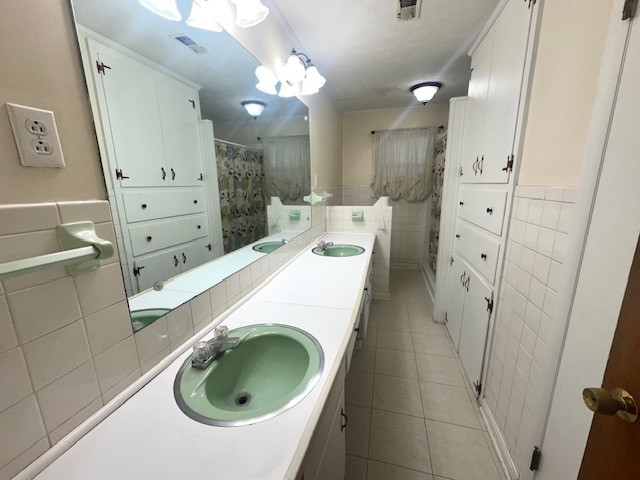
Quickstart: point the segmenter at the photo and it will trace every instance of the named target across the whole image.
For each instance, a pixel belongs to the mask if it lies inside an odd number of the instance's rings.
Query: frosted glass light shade
[[[298,83],[291,85],[286,82],[282,82],[278,95],[281,97],[285,98],[297,96],[300,92],[300,84]]]
[[[315,65],[311,65],[306,69],[306,73],[305,82],[309,82],[310,86],[311,86],[318,90],[323,87],[327,80],[320,74]]]
[[[425,82],[411,87],[410,91],[414,94],[417,100],[425,104],[431,100],[442,86],[442,84],[437,82]]]
[[[268,68],[262,65],[260,65],[255,71],[256,76],[260,82],[255,86],[260,90],[271,95],[276,95],[277,91],[276,87],[278,82],[278,80],[274,73]]]
[[[282,74],[285,81],[291,84],[297,83],[302,81],[305,77],[306,71],[305,67],[301,59],[297,55],[292,53],[288,58],[283,68]]]
[[[246,110],[252,117],[256,118],[261,115],[266,107],[266,103],[259,101],[253,100],[251,101],[245,101],[241,102],[242,105]]]
[[[176,5],[176,0],[138,0],[141,5],[157,15],[169,20],[178,21],[182,19],[182,17]]]
[[[279,92],[277,92],[276,84],[278,83],[269,83],[261,81],[257,85],[256,83],[256,88],[261,91],[268,94],[275,95]]]
[[[301,88],[300,95],[309,95],[317,93],[319,89],[312,81],[311,82],[307,76],[303,81],[302,84]]]
[[[214,20],[213,9],[213,2],[207,2],[205,1],[201,3],[194,0],[192,4],[192,8],[189,17],[186,21],[186,24],[192,27],[215,32],[222,32],[223,30],[221,26]]]
[[[232,3],[236,5],[236,25],[242,28],[247,28],[256,25],[261,22],[268,16],[269,8],[262,4],[260,0],[231,0]]]

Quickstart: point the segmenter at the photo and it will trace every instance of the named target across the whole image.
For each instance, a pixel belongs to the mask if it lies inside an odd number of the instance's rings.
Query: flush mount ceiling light
[[[269,10],[266,6],[262,4],[260,0],[231,0],[231,3],[236,4],[236,20],[235,22],[239,27],[244,28],[250,27],[256,25],[261,22],[267,17]]]
[[[259,90],[273,95],[277,94],[282,97],[292,97],[298,95],[309,95],[317,93],[326,83],[326,79],[320,74],[318,70],[307,55],[303,53],[298,53],[294,48],[281,70],[279,79],[271,70],[264,66],[258,67],[255,72],[259,82],[256,86]],[[278,82],[280,82],[280,87],[278,91]]]
[[[245,101],[241,102],[242,105],[251,116],[255,119],[262,114],[267,105],[264,102],[255,100]]]
[[[420,102],[424,105],[431,100],[442,86],[442,84],[438,82],[424,82],[411,87],[410,90]]]

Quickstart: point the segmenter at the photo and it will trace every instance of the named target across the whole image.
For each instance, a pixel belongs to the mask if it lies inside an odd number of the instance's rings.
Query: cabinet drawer
[[[208,236],[208,223],[205,214],[199,214],[182,217],[179,217],[136,225],[128,227],[134,257],[136,256],[181,244],[200,238]]]
[[[495,283],[496,270],[500,251],[500,243],[475,229],[458,221],[456,227],[455,243],[454,244],[456,251],[465,258],[485,277],[493,284]]]
[[[124,192],[122,195],[126,214],[127,222],[131,223],[168,217],[204,212],[206,207],[204,188],[192,188],[188,189],[171,189],[150,191]]]
[[[506,205],[507,191],[484,190],[469,188],[461,188],[459,192],[459,203],[457,211],[458,216],[491,232],[501,236],[503,228],[503,221]]]

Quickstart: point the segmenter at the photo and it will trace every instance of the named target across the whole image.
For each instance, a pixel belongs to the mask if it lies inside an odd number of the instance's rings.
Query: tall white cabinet
[[[92,103],[97,114],[96,122],[110,198],[117,205],[119,234],[128,295],[135,294],[222,254],[219,202],[217,212],[211,209],[219,195],[214,152],[208,153],[205,149],[213,135],[212,124],[200,120],[199,86],[113,42],[85,29],[81,29],[81,42]],[[214,165],[205,165],[205,160]]]
[[[513,169],[517,159],[519,119],[524,98],[525,73],[534,3],[520,0],[510,0],[502,2],[472,54],[469,91],[465,107],[462,131],[462,141],[455,208],[449,221],[454,223],[453,236],[453,252],[449,259],[447,289],[445,296],[445,322],[468,378],[480,398],[492,322],[499,287],[498,283],[503,262],[508,215],[514,186]]]

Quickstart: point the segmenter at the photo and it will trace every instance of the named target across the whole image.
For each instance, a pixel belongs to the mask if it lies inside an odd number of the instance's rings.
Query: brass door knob
[[[583,389],[583,400],[586,406],[593,412],[611,416],[616,415],[628,423],[634,423],[638,418],[638,409],[634,398],[626,391],[620,388],[616,388],[611,391],[601,388],[594,387]]]

